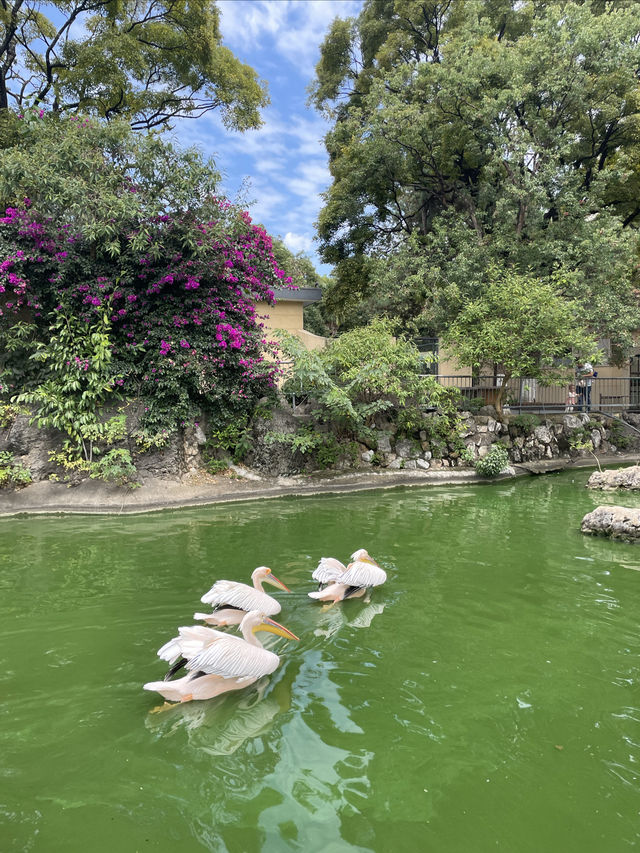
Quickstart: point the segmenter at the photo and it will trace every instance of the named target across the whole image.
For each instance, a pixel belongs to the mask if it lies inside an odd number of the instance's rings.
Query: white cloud
[[[296,253],[300,251],[309,252],[313,250],[313,239],[306,235],[298,234],[291,232],[287,232],[283,239],[284,244],[293,252]]]
[[[337,17],[348,17],[358,14],[362,4],[361,0],[218,0],[221,13],[221,29],[225,42],[239,54],[247,49],[247,45],[260,45],[266,33],[272,38],[277,53],[309,77],[312,73],[319,57],[319,47],[332,21]]]
[[[223,176],[221,189],[234,199],[245,180],[248,187],[241,197],[241,203],[247,204],[254,222],[262,222],[273,236],[285,235],[282,239],[292,251],[309,253],[321,272],[328,273],[328,266],[318,264],[314,240],[314,224],[322,204],[321,193],[329,187],[331,181],[323,139],[330,125],[318,114],[305,107],[305,86],[319,57],[319,47],[329,25],[336,16],[346,17],[360,12],[362,0],[220,0],[222,38],[238,57],[256,69],[260,77],[268,79],[273,103],[263,111],[264,124],[261,128],[240,133],[228,132],[216,112],[180,126],[181,145],[195,144],[212,154]]]
[[[306,198],[316,197],[327,188],[330,182],[330,174],[324,160],[299,162],[295,173],[284,179],[285,184],[291,193]]]

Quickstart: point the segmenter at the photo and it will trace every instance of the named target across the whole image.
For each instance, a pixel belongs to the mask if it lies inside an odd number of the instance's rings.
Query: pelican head
[[[254,610],[246,614],[240,625],[240,629],[244,634],[246,630],[253,633],[260,631],[267,631],[289,639],[298,640],[300,639],[285,627],[273,620],[260,611]]]
[[[251,576],[255,586],[256,581],[264,583],[268,583],[287,592],[291,592],[289,588],[273,574],[271,568],[264,566],[260,566],[254,570]]]
[[[353,562],[358,561],[365,562],[369,562],[375,565],[377,565],[376,561],[370,556],[366,549],[359,549],[353,553],[349,559]]]

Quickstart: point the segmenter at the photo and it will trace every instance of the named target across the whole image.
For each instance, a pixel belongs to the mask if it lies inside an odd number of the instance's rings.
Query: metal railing
[[[640,377],[624,377],[608,378],[593,377],[590,388],[576,388],[577,399],[572,410],[601,410],[606,412],[627,411],[640,411]],[[551,386],[543,386],[535,380],[513,378],[507,384],[507,393],[503,400],[503,405],[508,405],[512,411],[527,411],[552,412],[565,411],[568,406],[569,383]],[[443,387],[457,387],[465,398],[481,398],[486,403],[494,403],[502,387],[501,378],[492,375],[475,377],[468,375],[437,375],[437,380]]]

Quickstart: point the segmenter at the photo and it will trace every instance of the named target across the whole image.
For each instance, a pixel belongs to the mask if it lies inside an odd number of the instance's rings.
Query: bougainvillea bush
[[[246,415],[275,382],[275,369],[255,302],[273,303],[273,287],[293,284],[274,260],[270,236],[243,211],[214,193],[215,176],[194,153],[178,155],[169,144],[139,140],[121,125],[116,132],[89,120],[56,123],[58,166],[41,166],[36,159],[52,136],[45,117],[28,132],[35,134],[28,169],[23,150],[14,152],[23,169],[13,197],[0,220],[0,334],[6,355],[0,366],[0,395],[6,399],[22,391],[43,407],[50,398],[49,386],[66,382],[66,394],[85,395],[90,377],[95,398],[101,405],[117,396],[143,399],[145,428],[151,432],[174,429],[204,411],[220,423]],[[0,182],[5,202],[10,181],[5,160]],[[73,201],[75,191],[87,194],[86,206]],[[167,170],[167,158],[173,157],[178,176]],[[60,329],[65,329],[65,349],[60,359]],[[95,167],[77,166],[73,161],[92,159]],[[96,371],[102,382],[102,394],[95,395]],[[154,165],[168,178],[159,182]],[[104,335],[108,336],[108,357],[104,353]],[[59,149],[67,147],[67,157],[61,159]],[[42,193],[42,183],[55,189]],[[96,181],[96,169],[104,178]]]

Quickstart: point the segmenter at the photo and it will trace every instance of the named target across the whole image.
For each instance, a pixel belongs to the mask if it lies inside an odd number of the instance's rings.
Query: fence
[[[597,410],[612,414],[623,411],[640,412],[640,381],[640,377],[593,377],[589,396],[579,397],[574,409]],[[557,386],[544,386],[530,378],[521,379],[513,378],[507,384],[507,393],[502,405],[508,405],[512,412],[526,411],[543,413],[564,412],[567,406],[568,384]],[[456,387],[467,399],[480,398],[487,404],[494,403],[502,387],[501,377],[462,375],[435,375],[436,380],[445,387]],[[308,402],[309,396],[301,385],[298,391],[289,387],[286,396],[294,411],[299,405]],[[294,362],[279,362],[285,378]]]
[[[575,409],[598,410],[610,413],[622,411],[640,411],[640,377],[628,377],[608,378],[593,377],[590,392],[586,389],[583,397],[579,396]],[[568,385],[556,386],[542,386],[534,379],[511,379],[507,384],[507,393],[502,403],[508,405],[512,411],[521,411],[556,412],[565,410],[568,392]],[[494,403],[503,386],[499,377],[473,377],[469,375],[437,375],[437,381],[445,387],[457,387],[463,396],[471,398],[482,398],[485,403]],[[580,396],[581,388],[576,390]]]

